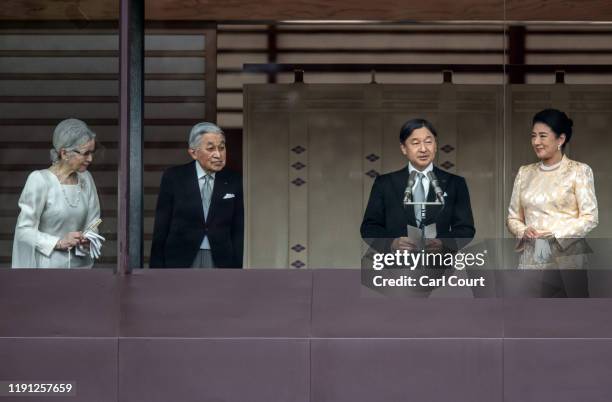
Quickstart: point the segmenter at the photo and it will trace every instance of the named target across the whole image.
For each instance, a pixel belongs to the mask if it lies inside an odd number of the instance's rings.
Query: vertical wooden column
[[[216,24],[204,31],[205,35],[205,120],[209,122],[217,123],[217,30]]]
[[[129,273],[132,268],[139,268],[143,266],[143,146],[144,82],[144,0],[121,0],[120,29],[120,125],[118,207],[118,273]]]
[[[524,26],[510,26],[508,32],[508,50],[509,64],[511,65],[508,79],[510,84],[525,84],[525,73],[523,70],[519,70],[513,66],[524,65],[526,60],[525,56],[526,42],[526,30]]]
[[[277,30],[276,25],[270,25],[267,29],[267,49],[268,63],[272,64],[277,62],[278,46]],[[277,72],[268,72],[267,83],[277,83]]]

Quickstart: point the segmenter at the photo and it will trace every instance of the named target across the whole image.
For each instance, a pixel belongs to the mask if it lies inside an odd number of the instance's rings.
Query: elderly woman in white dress
[[[53,133],[53,148],[51,152],[51,167],[31,172],[28,178],[19,200],[20,213],[16,225],[12,259],[12,268],[90,268],[93,264],[93,259],[98,253],[91,253],[90,234],[83,234],[87,228],[99,222],[100,212],[99,200],[93,178],[87,170],[93,159],[96,147],[95,134],[84,122],[76,119],[68,119],[59,123]]]

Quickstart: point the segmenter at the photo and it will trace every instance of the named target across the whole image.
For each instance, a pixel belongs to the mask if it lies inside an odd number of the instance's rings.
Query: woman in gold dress
[[[598,223],[598,210],[592,169],[586,164],[569,159],[564,153],[564,148],[571,139],[573,122],[564,112],[553,109],[547,109],[539,112],[534,116],[531,137],[532,146],[540,162],[522,166],[516,177],[509,207],[507,225],[511,233],[519,239],[518,248],[521,252],[519,269],[577,269],[585,267],[588,247],[584,238]]]

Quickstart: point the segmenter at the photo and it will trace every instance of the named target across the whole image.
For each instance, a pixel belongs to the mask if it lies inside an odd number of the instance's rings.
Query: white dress
[[[74,249],[70,252],[61,250],[55,250],[55,244],[69,232],[82,231],[100,216],[100,207],[96,187],[90,172],[77,173],[78,183],[74,185],[61,184],[56,176],[48,169],[32,171],[28,178],[19,200],[20,213],[16,224],[12,258],[12,268],[88,268],[93,265],[93,261],[89,255],[82,257],[76,256]]]

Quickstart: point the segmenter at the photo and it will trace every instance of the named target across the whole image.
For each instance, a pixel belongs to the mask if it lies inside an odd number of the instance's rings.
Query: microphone
[[[410,174],[407,183],[406,189],[405,189],[403,202],[404,206],[407,206],[412,200],[412,189],[415,183],[415,179],[417,174],[416,170],[413,170]]]
[[[438,180],[434,172],[430,170],[430,172],[426,173],[434,189],[434,191],[439,202],[442,204],[445,202],[443,194],[444,194],[441,188]]]

